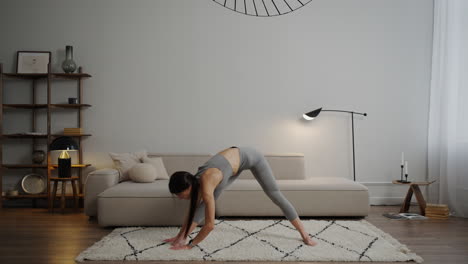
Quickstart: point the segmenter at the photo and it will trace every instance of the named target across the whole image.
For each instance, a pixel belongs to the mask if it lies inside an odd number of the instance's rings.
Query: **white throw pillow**
[[[155,179],[160,180],[162,179],[169,180],[169,176],[166,169],[164,165],[161,157],[155,157],[151,158],[147,157],[145,157],[142,159],[143,163],[145,163],[153,165],[156,171],[157,178]]]
[[[145,163],[139,163],[135,165],[129,170],[129,177],[132,181],[142,183],[149,183],[155,181],[157,176],[156,174],[156,170],[153,165]]]
[[[142,151],[131,153],[114,153],[110,152],[109,154],[112,159],[114,162],[116,168],[120,173],[120,177],[119,181],[124,181],[129,180],[129,178],[128,171],[135,165],[139,163],[142,163],[143,158],[147,157],[147,152],[148,151],[144,150]]]

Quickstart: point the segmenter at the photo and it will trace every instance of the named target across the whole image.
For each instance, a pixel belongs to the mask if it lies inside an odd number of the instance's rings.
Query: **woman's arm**
[[[163,242],[171,242],[171,245],[176,246],[178,246],[185,245],[187,236],[185,236],[185,231],[188,224],[190,209],[191,208],[187,208],[187,210],[183,220],[182,225],[178,233],[175,237],[163,240],[165,241]],[[204,203],[202,202],[200,203],[201,199],[201,194],[199,194],[198,201],[199,205],[196,210],[195,215],[194,221],[195,222],[191,223],[190,228],[188,234],[190,234],[200,221],[196,221],[195,220],[197,220],[197,216],[196,218],[198,212],[201,208],[202,206],[204,211]],[[201,213],[200,216],[202,216]]]
[[[215,201],[214,199],[213,192],[203,192],[202,195],[205,205],[205,223],[198,234],[197,235],[192,241],[192,245],[196,245],[205,239],[214,228],[215,218]]]
[[[184,236],[184,235],[186,228],[188,220],[189,212],[190,208],[188,208],[184,218],[183,223],[179,232],[177,236],[181,238],[185,237]]]
[[[183,225],[180,230],[177,236],[181,238],[185,239],[188,237],[184,237],[185,233],[186,226],[187,226],[189,211],[187,211]],[[195,215],[194,222],[193,220],[189,229],[188,234],[191,234],[193,230],[197,227],[200,221],[199,220],[197,221],[196,219],[198,209],[195,213]],[[197,209],[203,208],[204,209],[205,207],[203,202],[201,202]]]
[[[188,209],[186,214],[185,215],[182,225],[179,232],[178,233],[175,237],[163,240],[165,241],[163,242],[169,242],[172,244],[170,245],[176,246],[185,245],[186,243],[186,237],[184,237],[185,231],[187,225],[189,212],[189,209]]]

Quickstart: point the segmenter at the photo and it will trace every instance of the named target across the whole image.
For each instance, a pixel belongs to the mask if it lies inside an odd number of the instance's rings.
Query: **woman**
[[[163,241],[172,243],[171,249],[190,249],[203,241],[214,228],[215,216],[215,201],[224,189],[237,179],[243,170],[250,169],[252,173],[261,186],[264,191],[273,202],[280,207],[286,217],[299,232],[305,244],[312,246],[318,244],[310,238],[298,216],[297,212],[287,199],[283,196],[278,187],[270,167],[263,154],[252,148],[248,147],[231,147],[220,152],[209,159],[205,164],[198,168],[198,172],[194,175],[184,171],[175,172],[171,177],[169,183],[169,188],[170,192],[177,195],[181,199],[190,200],[190,206],[189,211],[181,228],[177,236]],[[186,238],[192,231],[203,219],[205,217],[205,223],[195,238],[191,240],[186,245]]]

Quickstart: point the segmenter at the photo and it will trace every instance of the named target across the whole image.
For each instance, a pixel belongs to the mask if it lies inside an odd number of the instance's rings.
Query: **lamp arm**
[[[356,114],[360,115],[367,116],[367,113],[361,113],[352,111],[338,110],[323,110],[324,109],[320,110],[323,111],[338,112],[343,112]]]

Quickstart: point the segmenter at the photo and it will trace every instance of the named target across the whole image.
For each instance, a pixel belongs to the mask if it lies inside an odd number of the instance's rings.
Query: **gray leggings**
[[[200,168],[206,169],[210,167],[220,168],[223,173],[223,180],[216,188],[214,192],[214,198],[217,199],[223,190],[229,186],[235,179],[237,179],[243,170],[250,169],[256,180],[258,181],[266,195],[280,208],[287,219],[291,221],[297,218],[298,215],[295,209],[292,205],[284,196],[279,189],[270,166],[262,153],[250,147],[238,147],[240,155],[240,164],[239,169],[236,175],[232,175],[232,168],[229,162],[221,155],[217,154]],[[205,218],[205,205],[203,202],[197,207],[194,218],[194,222],[199,223]]]

